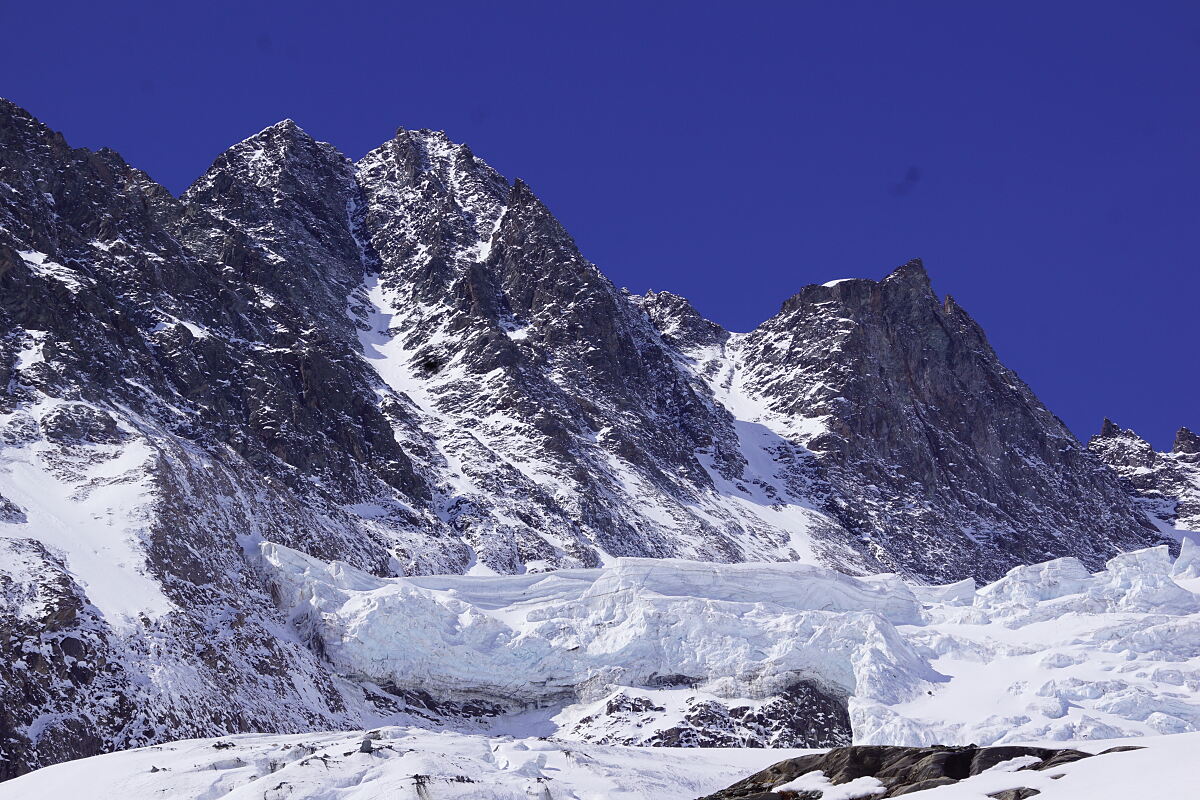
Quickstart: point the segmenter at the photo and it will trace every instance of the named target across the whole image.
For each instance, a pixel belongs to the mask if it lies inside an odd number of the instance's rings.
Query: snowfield
[[[411,798],[479,800],[603,800],[607,798],[635,800],[689,800],[717,790],[780,759],[812,751],[748,749],[707,750],[697,759],[697,750],[565,744],[538,740],[494,739],[448,732],[436,733],[418,729],[386,728],[372,732],[371,754],[359,753],[364,733],[324,733],[284,736],[242,736],[180,742],[95,757],[52,766],[0,785],[0,800],[75,800],[86,786],[86,796],[98,800],[168,799],[183,800],[367,800]]]
[[[73,800],[81,795],[100,800],[167,798],[174,800],[377,800],[381,798],[440,800],[692,800],[725,787],[776,762],[812,751],[732,748],[700,751],[683,749],[582,745],[533,739],[494,738],[398,728],[368,731],[370,753],[363,752],[364,733],[326,733],[284,736],[243,736],[178,742],[63,763],[0,784],[0,800]],[[1036,788],[1046,800],[1125,800],[1192,797],[1195,790],[1194,758],[1200,750],[1200,733],[1135,740],[1143,749],[1088,758],[1043,772],[1020,770],[1020,758],[955,784],[904,795],[919,800],[987,800],[990,794],[1018,787]],[[823,800],[854,800],[872,797],[870,777],[832,787],[817,772],[800,777],[795,788],[824,790]],[[1131,745],[1131,741],[1071,743],[1086,752],[1099,753],[1113,745]]]

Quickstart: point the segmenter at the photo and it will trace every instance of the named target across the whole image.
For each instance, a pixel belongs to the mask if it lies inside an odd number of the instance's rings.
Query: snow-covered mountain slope
[[[1070,554],[1097,569],[1109,543],[1128,550],[1146,536],[1147,521],[1131,509],[1111,474],[994,354],[982,330],[952,298],[938,299],[920,262],[912,261],[881,280],[845,279],[807,287],[784,303],[781,312],[748,334],[726,334],[705,321],[682,299],[659,292],[642,301],[651,317],[711,386],[714,397],[733,413],[742,451],[771,502],[786,504],[791,496],[806,497],[856,538],[852,539],[876,568],[912,573],[905,564],[922,561],[921,576],[936,580],[995,579],[1011,566]]]
[[[0,100],[0,545],[0,763],[0,779],[61,759],[186,736],[342,727],[395,708],[396,698],[335,673],[309,631],[292,628],[260,549],[264,541],[380,578],[450,573],[517,574],[567,567],[597,568],[620,557],[811,563],[859,576],[890,569],[915,579],[996,578],[1017,564],[1072,555],[1094,570],[1118,552],[1162,541],[1113,472],[1076,442],[996,358],[964,311],[935,297],[920,264],[908,264],[885,279],[806,288],[754,333],[728,334],[671,295],[634,297],[618,289],[587,259],[527,184],[505,180],[464,146],[431,131],[403,131],[356,164],[286,120],[230,148],[178,199],[111,151],[78,150],[15,105]],[[613,698],[614,706],[660,705],[667,732],[715,718],[731,738],[749,734],[780,694],[729,707],[724,694],[691,705],[672,698]],[[461,720],[483,711],[463,706],[427,712]],[[789,704],[822,703],[826,695],[806,687]]]
[[[286,120],[231,148],[177,201],[110,152],[76,151],[15,107],[5,104],[5,236],[12,268],[6,270],[6,384],[105,405],[126,404],[175,435],[229,447],[248,461],[255,479],[275,478],[338,531],[305,544],[320,555],[353,559],[375,572],[464,571],[474,563],[505,574],[539,566],[595,566],[611,556],[681,557],[708,560],[803,560],[859,571],[893,569],[919,576],[992,578],[1016,564],[1069,553],[1096,567],[1117,550],[1150,544],[1154,537],[1111,477],[997,360],[975,325],[952,301],[939,302],[918,262],[899,269],[884,281],[847,280],[806,288],[754,333],[729,336],[676,299],[674,305],[621,293],[588,261],[526,183],[509,183],[467,149],[432,131],[404,131],[356,164]]]

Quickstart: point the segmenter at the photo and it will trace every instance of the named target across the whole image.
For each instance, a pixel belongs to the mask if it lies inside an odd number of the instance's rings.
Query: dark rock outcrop
[[[1186,427],[1181,427],[1177,432],[1173,445],[1172,452],[1176,454],[1187,455],[1196,455],[1200,454],[1200,435],[1193,432]]]
[[[604,744],[673,747],[740,747],[773,748],[826,747],[848,744],[851,740],[851,726],[845,699],[832,696],[815,684],[803,682],[791,687],[770,700],[755,706],[737,705],[728,701],[689,698],[681,719],[667,717],[665,708],[629,689],[609,700],[600,716],[582,718],[570,734],[580,740]]]
[[[1153,528],[1128,502],[1117,480],[996,356],[979,326],[952,298],[938,299],[921,262],[913,259],[880,281],[851,279],[807,287],[784,303],[780,314],[723,346],[734,368],[716,380],[761,403],[793,441],[804,446],[816,480],[810,492],[875,568],[907,572],[916,564],[923,577],[949,581],[968,575],[992,581],[1012,566],[1069,554],[1098,569],[1110,547],[1129,549],[1157,538]]]
[[[891,798],[954,783],[978,774],[1004,762],[1023,757],[1033,757],[1038,761],[1020,768],[1044,771],[1091,756],[1081,751],[1018,746],[978,747],[926,747],[851,746],[782,761],[701,800],[818,800],[818,794],[774,790],[809,772],[821,771],[834,786],[865,777],[875,777],[886,790],[872,797]],[[1031,795],[1028,789],[1016,789],[997,798],[1020,800]],[[1113,752],[1131,748],[1114,748]]]
[[[1121,428],[1106,418],[1099,434],[1091,438],[1087,447],[1120,476],[1126,489],[1147,516],[1161,525],[1194,532],[1200,531],[1200,438],[1185,427],[1178,430],[1171,452],[1156,452],[1150,444],[1131,430]]]

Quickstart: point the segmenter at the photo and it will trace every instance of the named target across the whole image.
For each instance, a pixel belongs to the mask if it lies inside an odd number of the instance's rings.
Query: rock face
[[[813,682],[801,682],[779,692],[766,702],[746,703],[717,698],[688,696],[676,710],[656,703],[653,699],[622,691],[607,699],[600,710],[582,717],[572,726],[566,727],[563,734],[575,740],[606,744],[675,747],[744,747],[767,748],[826,747],[849,744],[851,737],[851,722],[844,702]]]
[[[730,407],[748,409],[742,419],[765,426],[790,445],[801,444],[816,480],[807,490],[876,568],[909,572],[908,564],[921,563],[922,576],[949,581],[969,575],[986,581],[999,576],[1001,564],[1030,563],[1067,552],[1096,567],[1109,547],[1128,548],[1152,535],[1145,520],[1132,511],[1109,470],[1080,446],[1070,432],[996,356],[978,325],[949,297],[939,301],[920,262],[912,260],[881,281],[850,279],[806,288],[785,303],[780,313],[749,334],[737,334],[684,350],[703,363],[717,397],[728,396]],[[669,332],[692,330],[678,313],[667,322]]]
[[[0,646],[20,648],[0,665],[0,691],[23,698],[0,714],[0,756],[9,775],[63,758],[170,738],[248,730],[286,731],[351,724],[377,705],[373,690],[334,675],[315,642],[279,612],[256,555],[265,540],[381,576],[592,567],[613,556],[816,562],[854,573],[893,569],[917,578],[994,578],[1027,561],[1071,554],[1096,569],[1115,552],[1159,541],[1114,475],[1076,441],[996,357],[966,312],[936,298],[916,261],[878,282],[859,280],[806,288],[756,331],[735,335],[700,317],[681,297],[622,293],[590,263],[528,185],[504,179],[467,149],[432,131],[405,131],[355,164],[286,120],[230,148],[178,199],[112,152],[75,149],[20,108],[0,100],[0,536],[16,556],[0,563]]]
[[[1078,750],[1014,746],[979,748],[973,746],[915,748],[875,746],[853,746],[834,749],[828,752],[785,760],[701,800],[820,800],[821,791],[790,787],[800,776],[819,771],[832,786],[873,779],[878,782],[869,790],[853,796],[889,798],[955,783],[1019,758],[1027,762],[1021,769],[1044,771],[1091,756]],[[1038,794],[1037,790],[1015,789],[991,796],[1001,800],[1020,800]]]
[[[1185,427],[1178,430],[1171,452],[1156,452],[1151,445],[1130,429],[1122,429],[1110,420],[1105,419],[1099,434],[1091,438],[1087,447],[1120,475],[1128,490],[1150,518],[1165,526],[1192,532],[1200,532],[1200,437]]]

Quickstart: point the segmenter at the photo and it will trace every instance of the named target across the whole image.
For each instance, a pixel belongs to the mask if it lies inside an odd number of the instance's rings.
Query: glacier
[[[645,743],[650,729],[677,726],[687,700],[703,696],[728,705],[762,702],[803,683],[846,705],[855,743],[912,745],[1059,741],[1200,731],[1200,586],[1192,575],[1196,546],[1189,540],[1175,562],[1165,546],[1122,554],[1094,574],[1072,557],[1014,569],[1000,580],[976,589],[968,581],[941,588],[908,583],[896,575],[850,576],[817,566],[788,563],[726,565],[665,559],[618,559],[607,567],[507,576],[436,576],[382,579],[342,563],[327,563],[278,544],[261,544],[261,560],[281,605],[343,677],[468,702],[485,702],[496,711],[487,724],[490,732],[613,743]],[[617,699],[629,726],[621,732],[595,706]]]
[[[0,784],[0,798],[73,798],[84,784],[97,799],[167,796],[206,799],[349,800],[382,797],[585,800],[692,800],[788,758],[820,750],[737,746],[712,748],[642,747],[649,728],[680,724],[687,702],[761,703],[801,676],[847,704],[855,743],[901,745],[960,744],[1070,747],[1102,755],[1039,772],[1017,759],[950,785],[910,793],[915,799],[972,800],[1019,788],[1034,788],[1049,800],[1113,800],[1144,796],[1186,796],[1193,784],[1191,758],[1200,742],[1200,581],[1194,568],[1200,548],[1187,538],[1177,560],[1163,546],[1122,554],[1093,574],[1071,557],[1013,569],[998,581],[976,588],[970,580],[944,586],[920,585],[890,574],[855,577],[804,564],[714,564],[676,560],[620,559],[602,568],[510,575],[455,575],[385,578],[272,543],[259,543],[257,557],[293,627],[311,638],[344,680],[375,681],[402,696],[404,686],[493,710],[470,720],[428,717],[414,727],[415,706],[341,732],[239,735],[159,744],[50,766]],[[877,794],[877,781],[868,778],[832,785],[818,772],[791,782],[828,798]],[[616,696],[625,697],[624,714],[591,714]],[[687,673],[686,687],[658,679]]]

